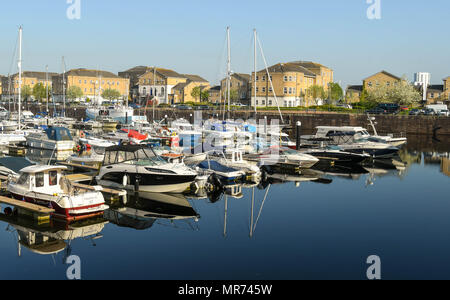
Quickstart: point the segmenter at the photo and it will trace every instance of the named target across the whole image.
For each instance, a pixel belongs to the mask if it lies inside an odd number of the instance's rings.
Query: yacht
[[[26,138],[26,143],[28,147],[33,148],[49,150],[62,151],[74,151],[75,143],[70,132],[68,128],[62,127],[50,127],[42,132],[38,132],[30,134]]]
[[[99,174],[96,178],[98,183],[103,186],[118,189],[132,190],[138,192],[177,193],[182,193],[190,187],[197,177],[197,173],[182,163],[169,163],[156,154],[151,147],[139,145],[122,145],[110,147],[106,149],[104,161]]]
[[[246,156],[246,160],[256,162],[260,166],[266,165],[270,165],[285,164],[294,165],[301,168],[310,168],[319,162],[319,159],[311,155],[302,153],[296,150],[284,147],[272,146],[271,148],[267,149],[261,153],[254,154],[250,154]]]
[[[108,207],[105,202],[99,186],[87,189],[74,185],[66,179],[63,173],[68,167],[60,166],[33,165],[22,169],[16,177],[10,176],[8,180],[8,190],[16,200],[22,200],[47,207],[52,207],[55,211],[53,215],[55,217],[70,220],[91,217],[103,213]]]
[[[337,144],[344,143],[349,143],[363,139],[374,142],[378,142],[385,143],[389,144],[393,146],[401,146],[407,142],[407,138],[395,138],[392,136],[379,136],[372,122],[372,124],[374,129],[375,135],[371,135],[366,129],[362,127],[344,126],[320,126],[316,127],[316,135],[302,136],[303,141],[304,140],[313,142],[317,141],[322,142],[329,142]]]
[[[110,107],[88,108],[86,110],[86,117],[92,120],[97,120],[98,117],[106,117],[111,119],[116,122],[124,124],[131,124],[133,121],[134,109],[130,107],[120,106],[108,106]]]
[[[302,150],[302,153],[306,154],[311,155],[323,161],[329,161],[335,163],[341,164],[345,164],[349,163],[354,164],[362,163],[363,162],[371,157],[369,154],[361,153],[356,153],[343,151],[342,147],[334,146],[331,146],[320,149],[312,149]]]
[[[347,144],[342,144],[338,146],[344,151],[359,154],[365,154],[370,155],[373,159],[385,158],[389,158],[393,157],[398,154],[400,149],[396,147],[389,144],[383,143],[375,142],[368,140],[360,139],[353,143]]]

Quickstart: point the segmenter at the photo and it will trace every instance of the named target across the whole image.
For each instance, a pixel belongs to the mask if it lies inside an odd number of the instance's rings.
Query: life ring
[[[83,130],[82,132],[81,130],[80,134],[80,138],[85,138],[86,136]]]

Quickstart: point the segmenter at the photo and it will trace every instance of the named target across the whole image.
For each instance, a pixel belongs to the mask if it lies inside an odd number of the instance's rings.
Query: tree
[[[205,90],[206,91],[202,91],[201,94],[201,101],[208,101],[208,100],[210,96],[209,91]]]
[[[310,95],[316,103],[316,105],[318,104],[318,100],[326,98],[326,93],[323,87],[324,86],[314,85],[310,87],[309,87],[307,91],[309,96]]]
[[[367,92],[367,101],[375,103],[395,103],[401,105],[409,105],[420,102],[421,96],[419,92],[406,80],[402,79],[401,81],[397,82],[393,85],[380,85],[375,87],[371,89]]]
[[[330,83],[330,99],[335,101],[342,100],[344,95],[343,90],[338,83]]]
[[[68,88],[66,92],[67,99],[73,101],[84,96],[84,94],[81,88],[77,86],[72,86]]]
[[[194,87],[191,92],[191,96],[195,99],[199,98],[200,96],[201,98],[201,88],[199,87]]]
[[[107,89],[103,91],[102,96],[102,97],[111,101],[112,100],[114,100],[120,98],[121,95],[120,92],[114,89]]]
[[[41,83],[37,83],[33,88],[32,93],[35,99],[39,101],[42,101],[42,99],[46,99],[46,87]]]

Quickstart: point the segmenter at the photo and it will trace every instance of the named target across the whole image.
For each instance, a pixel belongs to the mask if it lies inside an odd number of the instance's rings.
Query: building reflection
[[[445,157],[442,159],[441,168],[442,173],[450,177],[450,157],[449,159],[450,153],[447,153],[447,157]]]

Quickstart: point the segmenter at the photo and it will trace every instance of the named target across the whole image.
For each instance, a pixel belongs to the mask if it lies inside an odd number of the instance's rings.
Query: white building
[[[419,72],[414,74],[414,85],[417,86],[421,86],[423,89],[423,100],[426,101],[427,99],[427,94],[428,86],[430,85],[431,81],[431,74],[426,72]]]

